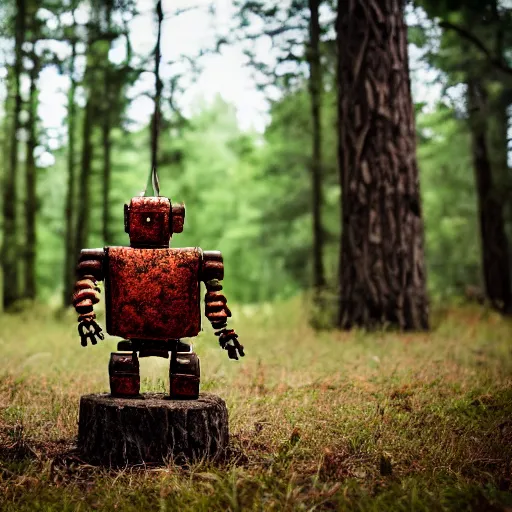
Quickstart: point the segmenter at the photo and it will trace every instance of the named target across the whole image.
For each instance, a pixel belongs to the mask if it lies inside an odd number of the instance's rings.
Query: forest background
[[[201,19],[202,39],[211,43],[185,56],[179,47],[179,37],[169,38],[177,48],[157,48],[158,18],[154,5],[137,2],[34,2],[22,0],[2,2],[2,85],[1,138],[3,174],[3,303],[7,308],[24,299],[68,305],[79,248],[127,244],[123,223],[123,204],[143,190],[152,161],[152,121],[157,111],[159,132],[158,165],[162,194],[187,204],[186,231],[173,239],[173,245],[221,249],[226,263],[226,290],[232,302],[249,303],[287,299],[320,284],[335,310],[339,278],[341,192],[337,161],[335,7],[328,2],[318,2],[318,63],[317,113],[311,111],[311,4],[296,1],[276,7],[262,2],[220,4],[222,23],[216,23],[219,5],[164,5],[163,21],[178,20],[170,29]],[[489,99],[485,108],[486,142],[493,175],[492,195],[499,202],[506,237],[512,235],[510,157],[510,70],[508,66],[510,6],[497,2],[494,19],[487,3],[421,2],[406,5],[417,130],[418,154],[425,229],[428,287],[432,301],[485,294],[477,178],[467,84],[474,74],[485,78]],[[225,73],[220,57],[235,46],[255,83],[240,92],[235,106],[226,93],[200,98],[193,84],[200,78],[202,68],[217,59],[219,75]],[[129,28],[143,15],[153,24],[154,45],[136,46],[140,37]],[[48,84],[48,75],[57,80],[51,87],[58,98],[48,101],[48,89],[40,93],[38,83]],[[320,168],[320,185],[312,196],[312,169]],[[163,54],[160,76],[155,82],[155,56]],[[313,140],[321,133],[321,145],[315,153]],[[240,127],[240,105],[246,122]],[[465,32],[471,18],[471,32]]]
[[[512,4],[509,0],[292,0],[154,1],[110,0],[0,0],[1,295],[0,332],[0,506],[1,510],[363,510],[374,511],[447,510],[510,511],[512,506],[512,271],[512,176],[511,172]],[[80,249],[127,244],[122,206],[144,190],[151,168],[158,167],[161,194],[187,206],[184,232],[173,237],[172,245],[223,251],[225,266],[225,289],[233,315],[230,322],[246,349],[246,358],[229,362],[206,321],[194,344],[202,367],[201,390],[221,395],[229,409],[230,444],[221,461],[114,469],[90,467],[75,447],[80,396],[108,390],[108,357],[116,341],[110,337],[93,347],[81,348],[71,303]],[[168,359],[141,357],[141,391],[168,393]],[[104,325],[104,301],[96,306],[99,322]],[[95,290],[86,290],[87,300],[97,299]]]

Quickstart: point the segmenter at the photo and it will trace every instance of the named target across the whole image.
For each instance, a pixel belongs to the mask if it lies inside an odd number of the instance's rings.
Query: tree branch
[[[273,38],[284,33],[288,32],[292,30],[303,30],[304,27],[298,26],[299,25],[293,26],[286,26],[284,25],[274,29],[268,29],[258,33],[251,34],[247,34],[241,39],[247,39],[252,40],[257,39],[261,37],[266,36]]]
[[[512,74],[512,68],[503,62],[501,58],[496,57],[492,53],[480,39],[466,29],[458,25],[445,21],[441,21],[439,24],[440,27],[447,30],[452,30],[471,43],[485,55],[493,66],[508,74]]]

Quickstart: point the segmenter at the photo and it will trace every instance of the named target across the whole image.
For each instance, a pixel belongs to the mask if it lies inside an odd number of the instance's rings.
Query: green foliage
[[[267,240],[272,240],[269,250],[270,258],[281,262],[283,272],[290,277],[290,291],[295,292],[299,288],[309,288],[311,271],[304,262],[311,262],[312,240],[312,205],[310,169],[312,132],[309,97],[305,85],[301,89],[287,95],[280,101],[274,103],[271,110],[272,120],[265,134],[266,145],[263,150],[264,175],[268,191],[265,201],[262,205],[263,214],[266,219]],[[336,120],[335,98],[333,93],[326,93],[324,100],[322,116],[323,122],[323,151],[324,203],[322,207],[322,218],[326,239],[325,260],[328,282],[335,283],[339,243],[339,189],[337,173],[336,156],[337,148],[335,126]]]
[[[222,250],[226,264],[226,287],[231,301],[256,302],[292,296],[310,287],[312,251],[311,145],[312,135],[310,104],[304,61],[308,37],[308,4],[302,0],[276,5],[266,1],[237,1],[237,26],[250,40],[261,36],[273,38],[276,66],[267,63],[260,69],[281,92],[280,99],[271,103],[271,122],[263,136],[239,131],[234,107],[218,98],[209,104],[199,102],[188,120],[176,111],[163,111],[159,173],[161,193],[187,205],[185,232],[174,237],[172,244]],[[439,104],[433,112],[425,113],[424,104],[417,104],[418,146],[425,225],[429,286],[435,297],[443,298],[462,293],[465,284],[479,284],[481,271],[476,200],[464,99],[459,96],[456,101]],[[103,143],[101,126],[107,111],[112,125],[112,184],[109,192],[111,241],[122,246],[129,242],[123,228],[123,204],[144,191],[150,163],[148,126],[137,132],[125,132],[126,90],[140,75],[145,59],[132,59],[131,46],[118,15],[107,21],[106,3],[90,24],[78,28],[59,26],[54,36],[91,40],[86,52],[92,68],[88,77],[74,76],[80,86],[94,81],[97,108],[92,140],[93,149],[89,237],[89,246],[103,247]],[[469,74],[493,70],[485,56],[453,31],[435,29],[434,16],[459,24],[475,20],[474,32],[494,49],[493,29],[508,27],[510,10],[501,8],[499,24],[491,15],[491,2],[431,2],[417,1],[431,18],[409,28],[409,41],[427,50],[425,59],[439,71],[446,89],[464,83]],[[325,233],[324,263],[331,296],[337,284],[340,227],[340,192],[337,163],[335,54],[332,49],[333,2],[322,2],[322,57],[325,87],[322,109],[323,196],[322,222]],[[63,216],[67,177],[66,147],[55,152],[56,162],[52,167],[38,170],[37,249],[37,272],[40,300],[51,301],[60,294],[65,231]],[[493,110],[489,120],[492,133],[504,132],[496,114],[510,93],[510,82],[490,71],[487,90]],[[511,189],[498,139],[494,135],[490,140],[491,154],[501,168],[498,184],[505,203]],[[108,62],[108,50],[114,40],[126,46],[126,60],[118,65]],[[83,110],[77,107],[75,162],[79,173]],[[8,134],[13,100],[10,67],[7,82],[11,94],[7,97],[2,125]],[[0,9],[8,16],[0,21],[6,34],[10,33],[14,2],[0,2]],[[56,16],[69,12],[70,6],[51,1],[47,8]],[[133,14],[134,4],[128,1],[113,4],[129,17]],[[48,54],[44,58],[57,64],[62,73],[68,73],[68,60],[60,61]],[[292,81],[283,81],[282,65],[292,62]],[[255,18],[263,22],[261,34],[251,32]],[[48,38],[47,28],[42,24],[36,28]],[[503,34],[503,45],[510,45],[508,32]],[[169,96],[169,84],[164,84],[165,96]]]
[[[426,237],[426,252],[430,290],[439,298],[445,299],[456,294],[463,293],[464,284],[480,284],[480,249],[478,231],[477,204],[470,151],[469,130],[464,120],[457,119],[453,110],[440,103],[434,112],[427,114],[419,114],[417,121],[420,142],[418,150],[424,210]],[[455,156],[453,148],[458,148]]]
[[[252,301],[267,298],[261,278],[266,265],[260,243],[261,225],[259,200],[264,196],[264,183],[258,183],[259,156],[256,151],[257,136],[240,132],[233,107],[218,98],[210,105],[199,105],[186,127],[176,134],[170,129],[163,132],[161,144],[164,149],[159,170],[160,194],[187,205],[184,233],[175,235],[172,246],[199,246],[207,250],[222,249],[226,263],[226,276],[227,290],[235,300]],[[65,189],[58,185],[66,180],[66,155],[64,150],[59,150],[55,166],[40,173],[40,194],[44,199],[38,220],[39,236],[38,276],[41,282],[42,298],[49,299],[61,284],[57,278],[62,263],[64,222],[62,217]],[[111,195],[111,229],[115,244],[128,245],[128,236],[124,233],[123,206],[134,196],[144,192],[149,169],[149,130],[145,128],[141,132],[128,133],[116,129],[113,134],[113,171]],[[101,154],[96,150],[93,165],[89,242],[92,247],[104,246],[102,236],[102,201]],[[94,148],[100,147],[99,132],[94,140]]]
[[[197,246],[222,250],[226,263],[226,288],[232,301],[255,302],[290,296],[310,287],[311,222],[309,165],[311,131],[308,94],[304,89],[288,95],[271,107],[272,120],[263,141],[254,134],[240,132],[233,107],[218,98],[211,104],[198,104],[187,125],[179,130],[169,128],[162,133],[162,162],[159,172],[161,194],[186,203],[185,231],[172,239],[173,246]],[[434,297],[445,298],[463,292],[464,285],[480,283],[480,253],[474,180],[469,149],[469,136],[465,122],[446,106],[440,105],[434,113],[423,114],[418,106],[419,159],[424,206],[429,284]],[[63,248],[63,225],[62,212],[64,196],[65,154],[62,150],[53,168],[40,171],[40,194],[43,199],[38,220],[39,237],[38,270],[42,298],[47,300],[58,290]],[[123,227],[123,204],[143,192],[149,169],[149,129],[126,134],[116,129],[113,135],[113,178],[111,194],[112,232],[115,244],[125,245],[129,242]],[[334,92],[326,94],[324,110],[324,196],[323,219],[327,239],[325,259],[328,282],[336,283],[339,242],[339,187],[337,182],[335,118],[336,114]],[[101,158],[95,160],[92,182],[91,246],[102,246],[101,213]]]
[[[458,123],[457,133],[480,125],[485,131],[485,142],[493,185],[490,193],[500,201],[504,214],[505,230],[512,234],[512,222],[511,195],[512,185],[510,169],[510,146],[506,137],[510,130],[510,107],[512,103],[512,70],[509,57],[512,46],[512,10],[509,3],[495,0],[483,1],[465,1],[447,0],[442,2],[426,0],[414,2],[424,8],[429,16],[439,22],[438,31],[423,27],[423,40],[417,39],[427,50],[424,55],[425,61],[439,70],[439,75],[444,87],[444,100],[468,126]],[[453,223],[455,219],[439,218],[440,213],[427,214],[426,221],[432,226],[439,219],[439,231],[448,225],[456,232],[474,229],[476,240],[476,233],[483,233],[481,226],[473,223],[474,214],[467,218],[469,205],[476,203],[476,196],[470,195],[467,199],[467,206],[461,212],[458,223]],[[466,160],[468,170],[472,163],[458,149],[471,147],[468,136],[461,139],[460,135],[453,139],[446,133],[447,125],[434,131],[443,132],[442,140],[451,141],[443,148],[438,145],[437,157],[430,159],[442,158],[441,152],[446,155],[457,155],[457,160]],[[482,92],[478,107],[468,108],[467,85],[477,83]],[[452,244],[450,254],[457,254],[461,246],[473,255],[479,252],[474,244]],[[459,201],[466,188],[460,184],[457,195],[449,196]],[[491,229],[487,228],[486,248],[498,242],[490,240]],[[459,264],[456,274],[461,283],[464,272]],[[480,207],[484,208],[488,201],[480,197]],[[505,242],[498,250],[505,254],[507,250]],[[473,257],[461,255],[465,263]],[[495,220],[497,227],[501,221],[498,215]],[[444,193],[436,190],[436,196],[441,197]],[[476,267],[476,260],[467,269]],[[454,176],[462,176],[455,171]],[[476,272],[469,272],[476,277]]]

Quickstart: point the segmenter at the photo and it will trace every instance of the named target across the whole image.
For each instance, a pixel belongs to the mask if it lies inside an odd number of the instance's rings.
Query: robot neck
[[[135,243],[130,243],[130,247],[132,248],[145,249],[157,249],[170,248],[170,243],[164,244]]]

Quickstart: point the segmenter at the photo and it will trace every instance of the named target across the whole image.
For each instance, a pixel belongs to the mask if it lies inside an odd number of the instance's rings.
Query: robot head
[[[170,199],[163,197],[155,196],[151,197],[139,196],[131,199],[130,205],[125,205],[124,224],[125,222],[125,231],[129,234],[131,247],[148,248],[160,248],[169,247],[169,242],[173,233],[182,233],[185,215],[185,206],[181,203],[172,206]]]

